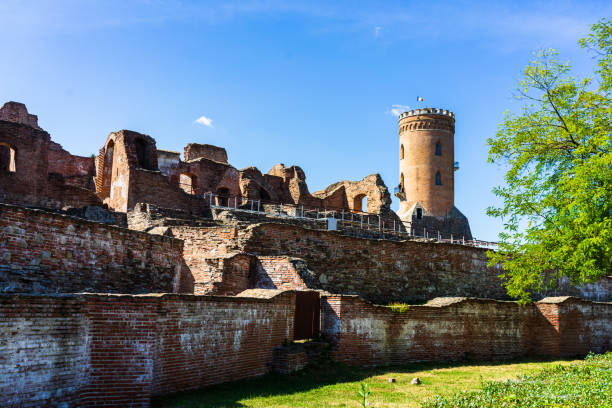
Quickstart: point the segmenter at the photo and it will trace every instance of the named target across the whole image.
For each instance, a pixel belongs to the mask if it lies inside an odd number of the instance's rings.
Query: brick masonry
[[[524,356],[566,356],[583,355],[590,351],[601,352],[612,350],[612,304],[591,302],[569,297],[547,298],[537,303],[522,306],[517,303],[468,298],[438,298],[422,306],[410,306],[408,310],[402,313],[392,311],[389,307],[377,306],[357,297],[335,295],[322,298],[322,333],[334,341],[336,347],[332,354],[335,359],[354,365],[398,364],[416,361],[444,361],[468,358],[477,359],[503,359]]]
[[[484,249],[446,244],[364,239],[346,236],[336,232],[312,230],[291,225],[267,223],[252,225],[246,228],[226,227],[195,228],[177,227],[171,228],[173,236],[184,239],[186,248],[195,245],[200,257],[216,257],[239,251],[260,257],[288,257],[303,259],[307,265],[308,276],[302,276],[302,280],[312,282],[310,287],[323,289],[333,293],[358,294],[369,300],[377,302],[424,300],[437,296],[478,296],[502,299],[508,298],[497,276],[499,271],[486,265],[487,261]],[[272,274],[278,276],[277,283],[294,281],[293,271],[285,269],[290,274],[283,278],[278,277],[283,270],[282,264],[277,271]],[[197,241],[197,245],[190,244]],[[280,285],[286,288],[287,284]]]
[[[311,289],[321,289],[332,293],[357,294],[371,301],[385,304],[391,301],[422,301],[441,296],[461,296],[510,300],[498,276],[501,272],[500,267],[489,267],[485,249],[468,246],[431,242],[378,240],[353,237],[337,232],[316,230],[289,224],[262,223],[245,226],[192,227],[180,226],[169,227],[169,234],[185,241],[185,260],[191,275],[205,277],[215,275],[215,281],[232,280],[232,277],[221,277],[230,270],[220,268],[214,273],[210,259],[227,259],[241,253],[258,258],[256,270],[250,272],[249,287],[301,289],[305,286]],[[605,278],[598,282],[578,289],[565,284],[560,290],[548,294],[574,295],[601,301],[612,301],[612,293],[609,289],[612,279]],[[244,280],[245,264],[236,278]],[[544,294],[535,298],[543,298]]]
[[[0,292],[33,293],[105,292],[122,293],[177,292],[180,284],[183,250],[182,241],[173,238],[133,231],[118,227],[44,211],[0,204]]]
[[[81,407],[105,406],[148,407],[151,396],[193,389],[217,383],[262,375],[270,370],[274,348],[293,337],[294,292],[270,292],[274,295],[256,298],[240,297],[200,297],[185,295],[141,296],[119,295],[72,295],[54,296],[0,295],[0,406],[38,407],[42,406]]]

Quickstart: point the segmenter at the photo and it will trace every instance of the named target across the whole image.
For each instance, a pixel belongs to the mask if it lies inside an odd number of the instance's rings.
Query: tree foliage
[[[501,263],[504,269],[503,277],[509,294],[525,301],[530,300],[531,294],[553,286],[562,278],[579,285],[596,280],[612,271],[612,23],[605,19],[592,26],[590,35],[578,43],[594,56],[596,67],[591,78],[575,78],[571,76],[569,64],[559,62],[555,50],[541,51],[525,69],[519,86],[517,98],[523,103],[520,114],[507,113],[495,137],[488,139],[490,163],[499,163],[508,167],[503,185],[495,188],[493,192],[503,200],[503,206],[488,208],[487,214],[504,219],[505,230],[500,236],[499,251],[489,254],[491,264]]]

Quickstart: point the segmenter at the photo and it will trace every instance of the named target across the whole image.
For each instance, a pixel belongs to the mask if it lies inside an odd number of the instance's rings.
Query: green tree
[[[509,294],[524,301],[531,301],[531,294],[553,286],[563,277],[578,285],[596,280],[612,272],[612,22],[604,19],[591,27],[591,32],[587,38],[580,40],[579,45],[594,56],[595,69],[592,78],[575,78],[570,75],[570,64],[558,62],[555,50],[543,50],[526,68],[519,86],[517,98],[523,103],[520,114],[507,113],[495,137],[489,139],[489,162],[508,166],[503,185],[495,188],[493,192],[503,200],[503,206],[488,208],[487,214],[503,219],[505,230],[500,236],[499,251],[489,253],[490,265],[501,263],[504,269],[502,276]]]

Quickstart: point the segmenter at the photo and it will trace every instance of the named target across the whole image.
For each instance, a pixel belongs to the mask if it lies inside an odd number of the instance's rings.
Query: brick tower
[[[458,168],[458,164],[454,160],[454,137],[455,121],[454,114],[447,110],[432,108],[423,108],[402,113],[399,118],[400,164],[400,182],[394,193],[401,200],[398,215],[413,234],[435,236],[439,234],[444,238],[449,238],[451,234],[456,238],[472,239],[468,220],[454,205],[454,173]]]

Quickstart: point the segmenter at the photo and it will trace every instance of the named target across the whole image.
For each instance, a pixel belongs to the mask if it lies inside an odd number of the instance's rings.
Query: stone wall
[[[404,312],[393,311],[388,307],[373,305],[357,297],[336,295],[322,298],[322,331],[325,336],[333,340],[336,346],[332,356],[339,361],[354,365],[400,364],[417,361],[444,361],[465,359],[504,359],[525,356],[566,356],[583,355],[590,351],[601,352],[612,350],[612,304],[590,302],[573,298],[547,298],[538,303],[521,306],[514,302],[505,302],[482,299],[450,298],[438,298],[423,306],[411,306]]]
[[[295,308],[295,293],[270,291],[268,295],[256,298],[240,297],[208,297],[181,295],[148,296],[106,295],[74,295],[52,296],[0,295],[0,354],[0,406],[38,407],[43,406],[84,407],[102,406],[149,407],[151,396],[199,388],[213,384],[262,375],[269,371],[274,348],[293,338],[293,319]]]
[[[94,222],[50,212],[0,204],[0,292],[17,293],[65,293],[86,291],[91,292],[134,293],[163,292],[178,292],[182,262],[183,250],[182,241],[168,237],[133,231],[106,224]]]

